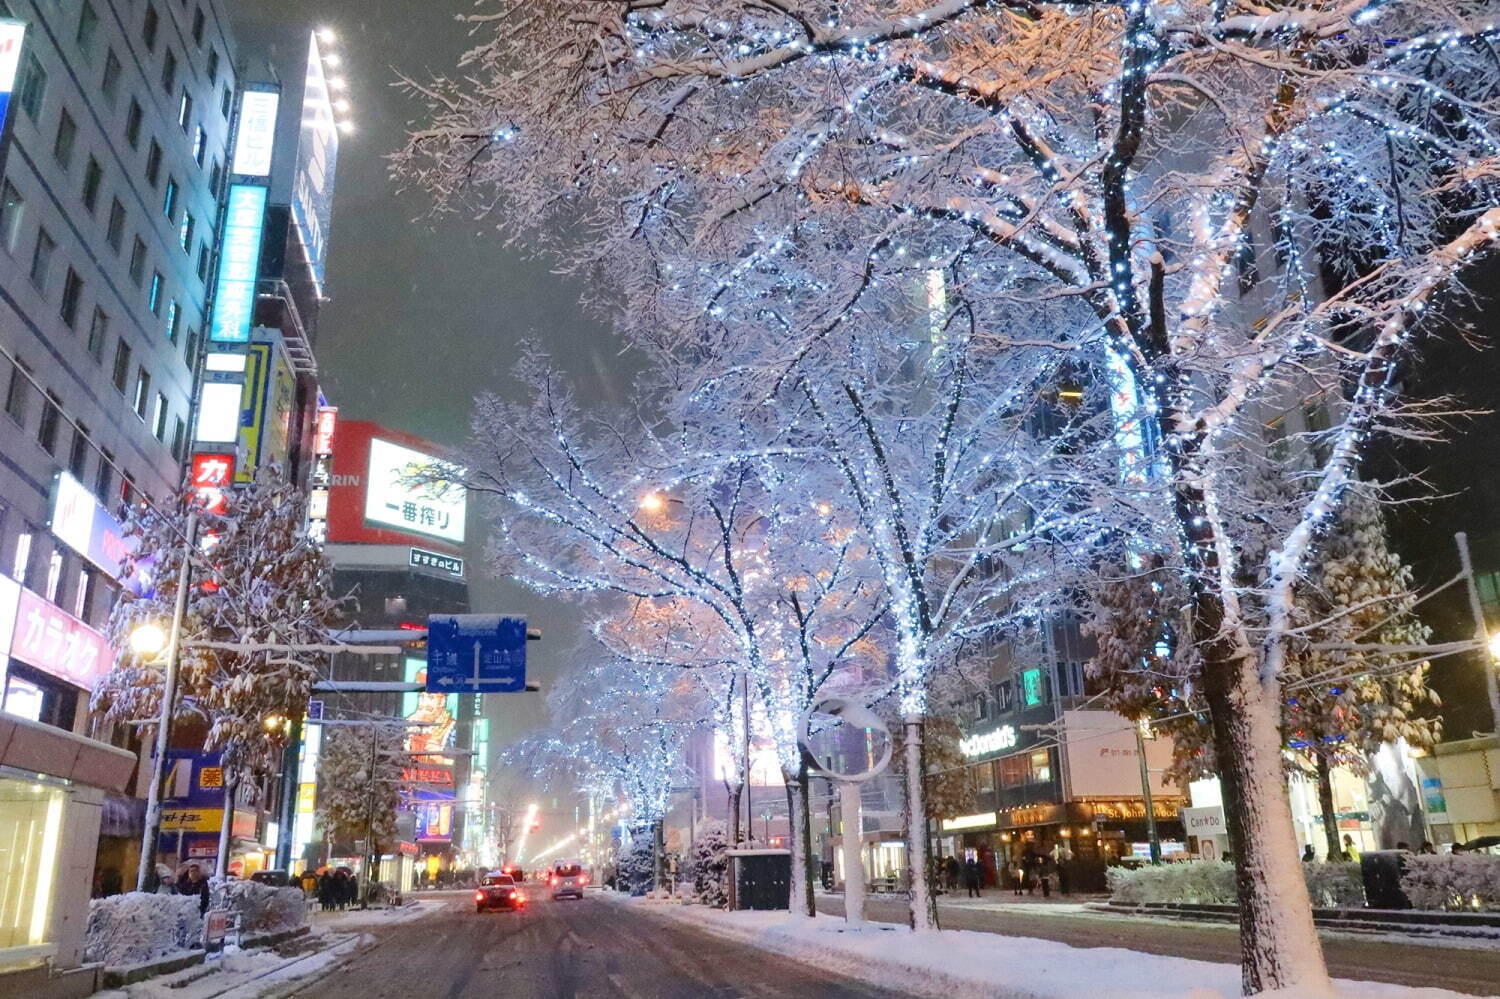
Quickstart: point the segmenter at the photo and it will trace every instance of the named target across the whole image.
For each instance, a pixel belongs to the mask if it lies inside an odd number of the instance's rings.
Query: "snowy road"
[[[1073,911],[1058,911],[1060,907],[1020,904],[997,909],[972,907],[961,903],[940,904],[940,922],[944,928],[993,932],[1054,940],[1082,947],[1116,947],[1214,962],[1237,963],[1238,943],[1234,926],[1184,922]],[[1323,943],[1329,968],[1335,977],[1416,986],[1434,986],[1478,996],[1500,996],[1500,943],[1475,941],[1461,947],[1343,933],[1323,934]],[[906,922],[905,903],[872,898],[867,911],[868,918],[888,922]],[[820,898],[819,911],[842,915],[842,898]],[[991,892],[990,902],[1004,903],[1010,896]]]
[[[556,902],[542,897],[528,912],[475,914],[466,891],[441,913],[381,932],[379,945],[326,978],[296,993],[311,999],[457,999],[502,995],[509,999],[700,999],[805,999],[895,999],[895,993],[847,981],[751,948],[696,933],[658,920],[648,920],[597,898]]]

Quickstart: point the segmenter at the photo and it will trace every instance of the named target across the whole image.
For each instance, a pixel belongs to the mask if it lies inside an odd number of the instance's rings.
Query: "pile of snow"
[[[1110,999],[1237,999],[1240,995],[1240,967],[1112,948],[1080,948],[1049,940],[956,930],[916,934],[903,927],[873,924],[850,927],[840,919],[793,917],[783,912],[724,912],[702,908],[645,907],[635,903],[640,911],[786,956],[799,962],[910,995],[962,999],[1088,999],[1106,994]],[[1336,986],[1338,999],[1465,999],[1452,991],[1341,980]],[[1264,999],[1331,999],[1327,994],[1288,990],[1264,994]]]
[[[85,960],[112,966],[138,964],[201,945],[202,927],[198,896],[164,895],[131,892],[106,898],[92,900],[85,938]]]
[[[1136,868],[1111,868],[1106,872],[1112,901],[1130,904],[1155,903],[1232,904],[1237,900],[1234,864],[1218,861],[1191,861]],[[1334,908],[1363,907],[1365,900],[1359,864],[1351,862],[1313,863],[1300,864],[1314,906]]]
[[[241,933],[246,935],[271,933],[294,929],[305,924],[307,917],[306,896],[299,887],[274,887],[247,880],[231,880],[214,883],[211,894],[211,905],[215,908],[223,908],[239,914]]]
[[[1405,869],[1401,878],[1401,887],[1417,909],[1453,911],[1500,911],[1500,856],[1477,854],[1451,854],[1447,855],[1416,855],[1405,858]]]

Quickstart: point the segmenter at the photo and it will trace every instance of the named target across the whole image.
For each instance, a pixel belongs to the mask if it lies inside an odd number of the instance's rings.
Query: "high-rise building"
[[[168,3],[161,0],[0,1],[0,394],[5,404],[0,420],[0,826],[15,833],[0,863],[0,994],[54,994],[48,974],[66,975],[79,965],[97,842],[101,876],[121,883],[128,866],[124,851],[141,839],[140,760],[135,730],[97,731],[88,716],[89,689],[115,658],[101,631],[113,604],[124,543],[118,513],[124,501],[163,497],[178,486],[188,445],[195,372],[209,319],[236,102],[238,56],[221,0]],[[87,736],[110,737],[126,749]]]
[[[89,0],[63,4],[10,0],[0,12],[13,18],[0,33],[0,84],[10,83],[0,193],[0,426],[0,568],[22,587],[30,621],[79,636],[55,655],[18,629],[3,691],[6,711],[78,731],[85,729],[86,689],[111,660],[97,635],[112,603],[119,537],[114,511],[137,493],[158,497],[176,487],[187,448],[194,372],[211,305],[213,270],[234,110],[236,50],[219,0],[182,4]]]

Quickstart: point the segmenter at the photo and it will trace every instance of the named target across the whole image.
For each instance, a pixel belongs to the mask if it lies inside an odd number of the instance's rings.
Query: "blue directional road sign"
[[[527,623],[524,618],[493,615],[470,614],[466,615],[435,615],[428,618],[426,692],[446,694],[522,692],[525,688],[526,666]]]

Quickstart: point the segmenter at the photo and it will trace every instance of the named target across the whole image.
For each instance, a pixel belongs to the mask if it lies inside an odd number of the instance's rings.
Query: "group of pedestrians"
[[[315,896],[318,900],[322,911],[344,910],[358,901],[358,886],[357,877],[344,868],[331,871],[326,870],[312,879],[304,878],[304,891]]]
[[[1039,892],[1049,898],[1054,887],[1065,894],[1069,891],[1070,869],[1073,853],[1064,845],[1059,845],[1049,854],[1040,854],[1029,848],[1021,857],[1008,861],[1000,868],[1017,896]],[[986,885],[986,867],[972,854],[962,860],[955,856],[949,856],[942,862],[941,881],[945,890],[956,893],[962,887],[970,898],[980,898]]]

